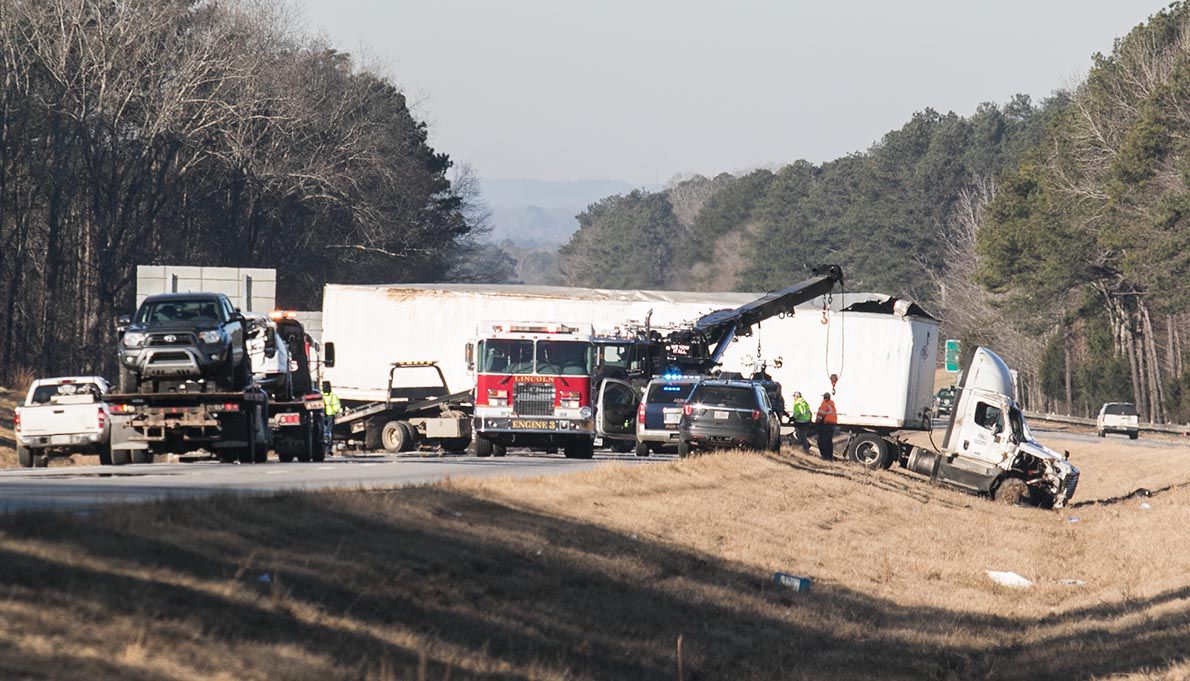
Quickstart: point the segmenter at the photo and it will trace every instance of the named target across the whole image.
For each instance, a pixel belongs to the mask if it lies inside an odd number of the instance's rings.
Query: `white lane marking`
[[[317,470],[332,470],[336,467],[332,466],[322,466],[317,468]]]
[[[374,462],[372,463],[365,463],[360,465],[364,467],[381,465],[378,463]]]

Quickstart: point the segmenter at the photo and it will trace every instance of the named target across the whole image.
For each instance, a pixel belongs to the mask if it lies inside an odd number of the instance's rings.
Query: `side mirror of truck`
[[[468,371],[473,371],[475,367],[474,354],[475,348],[475,344],[469,341],[465,347],[465,360]]]
[[[324,366],[330,368],[335,366],[335,347],[334,342],[325,342],[323,349],[323,362]]]
[[[131,316],[127,314],[123,314],[116,317],[116,327],[117,331],[121,331],[125,328],[131,324]]]
[[[245,319],[244,315],[238,310],[229,315],[229,321],[233,322],[237,322],[244,323]]]

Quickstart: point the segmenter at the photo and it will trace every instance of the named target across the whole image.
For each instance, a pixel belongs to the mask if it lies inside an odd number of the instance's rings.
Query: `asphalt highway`
[[[87,511],[109,503],[144,502],[163,499],[197,497],[220,493],[264,494],[287,490],[358,489],[406,486],[433,482],[447,477],[528,476],[552,475],[590,469],[611,462],[632,465],[662,459],[599,452],[593,460],[571,460],[558,455],[512,455],[502,458],[391,456],[332,457],[321,463],[281,463],[271,460],[266,464],[244,465],[211,462],[161,463],[120,466],[74,466],[44,469],[0,469],[0,513],[36,510]]]

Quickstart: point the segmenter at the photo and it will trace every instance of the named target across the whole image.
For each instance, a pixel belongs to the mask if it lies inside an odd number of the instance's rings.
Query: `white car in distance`
[[[1103,404],[1097,418],[1097,433],[1100,438],[1105,437],[1109,433],[1127,434],[1133,440],[1138,438],[1139,430],[1138,413],[1133,403],[1119,402],[1113,402]]]

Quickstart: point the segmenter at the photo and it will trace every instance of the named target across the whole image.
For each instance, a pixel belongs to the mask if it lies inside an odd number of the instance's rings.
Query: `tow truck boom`
[[[737,335],[748,335],[752,327],[765,320],[785,312],[792,312],[797,305],[829,293],[835,286],[843,283],[843,273],[839,265],[821,265],[812,270],[813,276],[801,282],[768,294],[734,309],[717,310],[701,317],[690,329],[672,332],[669,336],[671,361],[687,369],[704,373],[709,371],[720,362],[724,353]],[[688,351],[684,354],[673,352],[674,346],[693,348],[705,348],[705,353]]]

